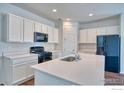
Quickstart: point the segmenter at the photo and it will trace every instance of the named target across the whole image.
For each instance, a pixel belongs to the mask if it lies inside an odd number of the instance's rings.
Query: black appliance
[[[105,57],[105,71],[107,71],[119,73],[120,71],[120,39],[119,35],[104,35],[102,36],[97,36],[97,53],[96,54],[100,55],[104,55]]]
[[[38,32],[34,32],[34,42],[48,42],[48,34]]]
[[[38,54],[38,63],[41,63],[47,61],[52,60],[52,52],[50,52],[44,51],[44,47],[38,46],[33,46],[35,47],[30,47],[30,53],[33,53]]]

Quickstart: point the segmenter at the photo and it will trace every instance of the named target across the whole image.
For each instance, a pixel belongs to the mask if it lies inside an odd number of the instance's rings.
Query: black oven
[[[34,32],[34,42],[48,42],[48,34],[38,32]]]
[[[30,53],[38,54],[38,63],[46,62],[47,61],[52,60],[52,52],[44,51],[44,47],[38,46],[32,46],[34,47],[30,47]]]

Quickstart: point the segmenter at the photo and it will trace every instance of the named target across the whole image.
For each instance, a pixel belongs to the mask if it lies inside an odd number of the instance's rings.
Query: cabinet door
[[[18,82],[26,78],[27,76],[27,72],[26,74],[27,69],[27,65],[25,64],[19,64],[21,65],[17,65],[13,66],[12,73],[13,81],[12,79],[13,83],[14,83]]]
[[[59,37],[58,36],[59,34],[58,29],[54,28],[53,27],[54,32],[53,30],[54,35],[53,33],[53,39],[54,43],[58,43],[59,41]]]
[[[87,43],[87,29],[83,29],[85,30],[80,30],[79,37],[79,43]]]
[[[28,62],[27,67],[27,71],[26,69],[27,73],[28,78],[29,77],[34,75],[33,68],[30,67],[33,65],[34,65],[38,64],[38,60],[33,60],[32,62]]]
[[[97,35],[106,35],[106,27],[99,27],[101,28],[96,28],[97,30]]]
[[[120,34],[119,30],[120,32],[119,27],[120,26],[109,26],[111,27],[106,27],[106,35],[119,35]]]
[[[41,24],[42,23],[35,22],[35,28],[34,26],[35,32],[41,32],[42,31]]]
[[[15,15],[9,14],[7,18],[8,18],[8,19],[7,23],[8,21],[7,25],[8,23],[8,29],[7,27],[8,30],[6,34],[7,34],[7,41],[14,42],[22,42],[23,40],[23,18]]]
[[[42,33],[48,33],[48,26],[44,24],[42,24]]]
[[[96,43],[96,29],[88,29],[88,34],[87,43]]]
[[[53,35],[53,28],[49,26],[48,27],[48,41],[49,43],[53,43],[53,38],[54,40]]]
[[[24,19],[24,41],[27,42],[33,42],[34,38],[34,22],[30,20],[26,19]]]

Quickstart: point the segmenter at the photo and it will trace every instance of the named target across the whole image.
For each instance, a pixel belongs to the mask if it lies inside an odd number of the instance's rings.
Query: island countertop
[[[31,67],[35,69],[36,70],[41,71],[41,72],[49,74],[54,76],[57,77],[67,80],[76,84],[83,85],[103,85],[104,79],[104,63],[105,65],[104,58],[105,60],[104,56],[100,55],[89,54],[79,53],[81,60],[70,62],[60,60],[63,58],[61,58],[55,59],[50,61],[39,64],[33,66]],[[65,57],[71,56],[75,56],[73,55],[69,55]]]

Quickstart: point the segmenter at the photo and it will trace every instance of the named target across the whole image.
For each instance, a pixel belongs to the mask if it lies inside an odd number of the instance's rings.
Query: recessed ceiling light
[[[89,15],[90,17],[94,15],[93,13],[89,13]]]
[[[52,12],[57,12],[57,9],[53,9]]]
[[[68,21],[70,21],[70,18],[65,19]]]

